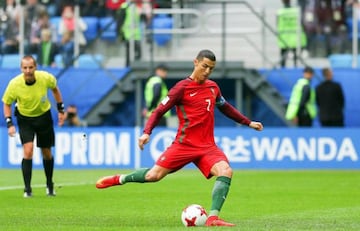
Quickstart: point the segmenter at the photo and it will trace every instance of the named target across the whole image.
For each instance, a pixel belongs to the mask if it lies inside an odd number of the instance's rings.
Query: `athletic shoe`
[[[31,189],[24,189],[24,192],[23,197],[26,198],[31,198],[32,197],[32,193]]]
[[[120,180],[120,175],[116,175],[112,176],[107,176],[100,179],[96,182],[96,188],[100,189],[107,188],[113,186],[120,185],[119,178]]]
[[[46,193],[47,196],[52,196],[50,197],[55,196],[56,196],[56,194],[54,188],[54,183],[49,183],[51,184],[47,184]]]
[[[206,221],[205,226],[234,226],[236,225],[228,222],[225,222],[225,221],[221,219],[220,220],[218,216],[209,216]]]

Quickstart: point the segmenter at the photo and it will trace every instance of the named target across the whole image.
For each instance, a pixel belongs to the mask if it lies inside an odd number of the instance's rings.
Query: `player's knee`
[[[211,171],[212,175],[217,176],[225,176],[230,178],[232,177],[233,171],[231,167],[230,167],[228,163],[224,162],[219,162],[212,167]]]
[[[233,174],[233,171],[231,167],[230,166],[226,166],[228,167],[223,168],[222,173],[221,175],[226,176],[231,178]]]
[[[150,171],[146,174],[145,179],[148,182],[155,182],[160,181],[163,177],[162,175],[156,172],[152,172]]]
[[[231,167],[227,165],[228,166],[222,166],[218,169],[218,173],[217,176],[225,176],[231,178],[233,173],[233,171]]]

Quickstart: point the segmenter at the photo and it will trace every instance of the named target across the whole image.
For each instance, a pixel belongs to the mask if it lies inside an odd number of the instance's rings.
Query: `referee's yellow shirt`
[[[4,93],[2,100],[5,104],[9,104],[10,105],[15,102],[17,103],[17,107],[20,114],[26,116],[30,117],[34,117],[39,116],[43,114],[51,108],[50,102],[48,98],[48,89],[53,89],[56,87],[57,81],[55,77],[51,74],[47,72],[43,71],[35,71],[34,75],[35,75],[36,82],[32,85],[26,85],[25,80],[23,74],[18,75],[10,81]]]

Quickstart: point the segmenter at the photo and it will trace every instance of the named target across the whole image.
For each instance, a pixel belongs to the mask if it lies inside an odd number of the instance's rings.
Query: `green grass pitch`
[[[209,211],[211,194],[214,179],[207,180],[196,170],[183,170],[168,176],[158,183],[146,184],[130,184],[101,190],[95,189],[95,183],[98,178],[105,175],[111,175],[120,171],[112,169],[92,170],[55,170],[54,174],[57,196],[53,198],[45,196],[44,175],[42,170],[33,170],[33,198],[23,198],[22,178],[20,169],[5,170],[0,171],[0,231],[45,231],[62,230],[71,231],[150,230],[231,230],[346,230],[360,230],[360,171],[303,170],[271,171],[235,170],[230,192],[221,212],[221,217],[227,221],[235,223],[237,227],[197,227],[187,228],[183,226],[180,219],[182,208],[189,204],[195,203],[203,205]]]

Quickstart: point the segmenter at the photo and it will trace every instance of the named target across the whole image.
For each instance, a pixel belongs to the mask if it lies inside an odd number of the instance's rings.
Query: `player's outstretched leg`
[[[205,226],[234,226],[236,225],[225,221],[221,219],[217,216],[209,216],[205,224]]]
[[[129,174],[117,175],[111,176],[107,176],[100,179],[96,182],[96,187],[99,189],[107,188],[113,186],[122,185],[126,183],[132,182],[143,183],[145,182],[145,177],[146,173],[151,169],[140,169],[136,171]]]

